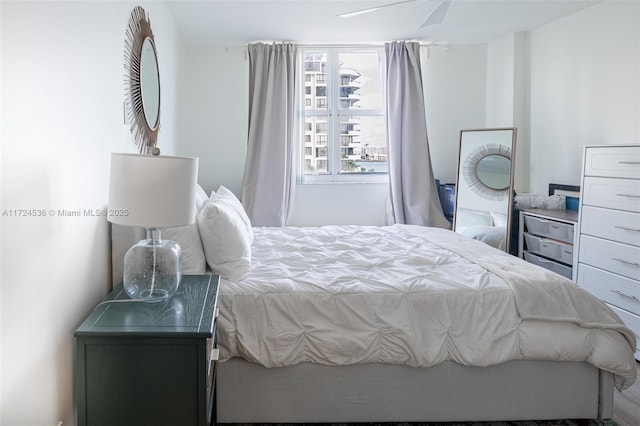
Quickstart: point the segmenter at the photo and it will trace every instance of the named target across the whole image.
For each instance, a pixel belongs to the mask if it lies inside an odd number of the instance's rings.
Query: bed
[[[199,213],[198,226],[208,267],[221,275],[217,337],[221,358],[217,368],[217,419],[218,423],[403,422],[520,420],[612,417],[614,389],[623,390],[635,381],[635,337],[608,307],[564,278],[467,237],[446,230],[408,225],[382,226],[330,226],[314,228],[244,228],[240,220],[222,222],[224,238],[213,235],[205,222],[220,214],[202,213],[215,203],[210,203]],[[114,233],[114,275],[125,246],[121,229]],[[238,251],[226,260],[228,264],[209,262],[211,251]],[[234,238],[230,229],[244,233],[243,242],[227,250],[225,240]],[[224,277],[240,269],[240,276]]]

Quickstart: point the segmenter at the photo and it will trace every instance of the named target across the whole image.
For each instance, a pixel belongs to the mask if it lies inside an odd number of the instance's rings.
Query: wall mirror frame
[[[498,249],[510,252],[511,226],[513,218],[513,193],[517,129],[513,127],[499,128],[460,130],[460,139],[453,224],[453,231],[484,242]]]
[[[141,6],[136,6],[131,13],[126,32],[124,61],[125,75],[125,107],[134,141],[140,153],[149,154],[156,150],[157,139],[160,126],[160,83],[156,44],[147,12]]]

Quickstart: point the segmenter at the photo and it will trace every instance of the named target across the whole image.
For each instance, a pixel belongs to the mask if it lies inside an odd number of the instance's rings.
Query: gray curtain
[[[429,151],[419,49],[419,44],[415,42],[393,42],[385,44],[386,64],[386,103],[388,155],[390,186],[390,223],[411,224],[444,228],[450,228],[450,224],[444,216],[434,179]]]
[[[269,44],[257,43],[248,46],[249,60],[249,121],[247,151],[242,187],[242,202],[253,226],[284,226],[289,216],[295,184],[294,161],[295,140],[294,136],[295,122],[295,99],[296,58],[297,46],[290,43]]]

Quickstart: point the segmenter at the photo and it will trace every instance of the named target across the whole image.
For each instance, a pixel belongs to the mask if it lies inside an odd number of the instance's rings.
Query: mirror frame
[[[511,248],[511,241],[513,217],[514,195],[514,180],[517,131],[517,127],[501,127],[499,128],[491,128],[469,129],[460,130],[459,140],[458,163],[456,178],[456,185],[454,211],[452,229],[455,233],[458,213],[460,187],[461,183],[461,177],[470,179],[471,183],[468,188],[477,195],[491,201],[497,201],[506,200],[507,204],[507,220],[504,251],[510,254]],[[511,160],[509,175],[509,183],[508,188],[497,190],[484,185],[477,177],[476,172],[476,168],[479,162],[488,155],[499,155],[507,157]],[[510,150],[500,144],[484,144],[474,149],[467,156],[468,158],[462,158],[463,150],[463,137],[465,133],[476,132],[494,132],[497,131],[512,131]]]
[[[156,150],[157,139],[160,126],[160,80],[156,45],[148,15],[142,7],[136,6],[131,13],[126,32],[124,61],[125,75],[125,104],[132,134],[134,138],[134,142],[140,153],[149,154]],[[157,111],[153,114],[145,114],[145,107],[149,108],[149,100],[145,101],[142,85],[142,52],[146,41],[149,41],[153,49],[158,83],[157,91],[147,91],[157,93]],[[158,117],[155,123],[149,123],[146,118],[147,115],[154,115]]]

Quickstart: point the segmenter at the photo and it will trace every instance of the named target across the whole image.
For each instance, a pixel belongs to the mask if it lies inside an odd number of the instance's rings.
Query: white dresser
[[[587,146],[584,151],[583,175],[581,184],[580,213],[578,228],[577,284],[609,304],[612,308],[635,333],[640,347],[640,145],[605,145],[603,146]],[[636,359],[640,359],[640,348],[636,348]]]

